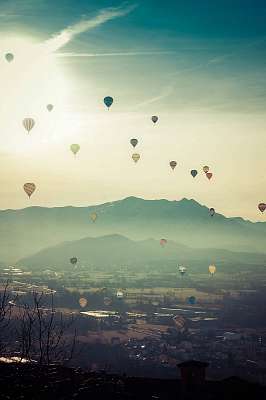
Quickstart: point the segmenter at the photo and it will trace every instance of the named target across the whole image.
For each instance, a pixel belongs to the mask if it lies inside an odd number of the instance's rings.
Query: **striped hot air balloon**
[[[25,118],[23,121],[23,125],[25,129],[26,129],[28,133],[31,131],[35,124],[35,122],[33,118]]]
[[[88,303],[86,298],[80,298],[79,301],[79,303],[82,308],[86,307]]]
[[[33,183],[25,183],[23,187],[24,189],[24,190],[29,197],[29,199],[34,192],[36,188],[36,185]]]

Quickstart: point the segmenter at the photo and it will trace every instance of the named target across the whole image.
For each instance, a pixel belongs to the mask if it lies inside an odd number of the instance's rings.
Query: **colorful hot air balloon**
[[[136,163],[138,162],[140,158],[140,154],[136,153],[135,152],[132,156],[133,161]]]
[[[80,149],[80,145],[78,144],[72,144],[70,147],[70,149],[75,156],[79,151]]]
[[[48,104],[47,107],[46,107],[49,112],[51,112],[53,110],[54,106],[52,104]]]
[[[113,101],[114,101],[112,97],[108,96],[104,98],[104,103],[107,107],[109,109],[113,103]]]
[[[11,53],[7,53],[5,56],[7,62],[9,62],[9,63],[13,61],[14,59],[14,55]]]
[[[159,116],[152,116],[151,119],[154,124],[156,124],[159,118],[157,117]]]
[[[28,133],[31,131],[35,124],[35,123],[34,119],[30,118],[25,118],[23,121],[23,125],[25,129],[26,129]]]
[[[265,203],[261,203],[258,205],[258,209],[263,213],[264,212],[266,208],[266,204]]]
[[[169,164],[172,169],[173,171],[177,165],[177,162],[175,161],[170,161],[170,163]]]
[[[160,241],[160,245],[163,247],[167,244],[167,240],[165,239],[161,239]]]
[[[80,298],[79,301],[80,306],[83,308],[87,306],[87,302],[88,303],[86,298]]]
[[[70,262],[72,265],[76,265],[78,261],[79,260],[75,257],[71,257],[73,258],[70,258]]]
[[[209,172],[208,173],[207,171],[206,176],[209,180],[212,178],[213,174]]]
[[[94,224],[96,222],[98,215],[97,217],[97,213],[94,212],[90,214],[90,217]]]
[[[197,175],[198,173],[198,171],[197,170],[191,170],[191,174],[194,179]]]
[[[30,198],[32,194],[33,194],[36,189],[36,185],[33,183],[25,183],[23,187],[24,189],[24,190],[29,197]]]
[[[196,303],[196,299],[195,296],[190,296],[188,299],[188,303],[192,305],[194,305]]]
[[[216,266],[214,265],[210,265],[209,267],[209,271],[212,276],[215,274],[216,270]]]
[[[138,142],[138,140],[134,138],[130,140],[131,145],[135,148],[137,146]]]
[[[214,208],[210,208],[209,212],[210,212],[211,217],[213,217],[215,214],[215,209]]]
[[[209,167],[208,166],[205,166],[204,165],[203,170],[205,174],[209,171]]]

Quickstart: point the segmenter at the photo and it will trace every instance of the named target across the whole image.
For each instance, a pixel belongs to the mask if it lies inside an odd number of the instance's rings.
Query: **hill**
[[[125,199],[90,207],[58,207],[54,208],[32,207],[20,210],[8,210],[0,211],[0,259],[10,262],[14,262],[49,246],[53,246],[62,242],[76,240],[90,236],[94,237],[112,234],[124,235],[134,240],[141,240],[151,237],[155,239],[166,238],[180,243],[186,246],[202,248],[218,248],[236,251],[265,252],[266,222],[254,223],[238,218],[227,218],[220,214],[210,217],[208,208],[192,200],[184,199],[180,201],[156,200],[145,200],[133,197]],[[94,224],[89,217],[91,212],[96,212],[98,216],[97,220]]]
[[[76,241],[65,242],[56,246],[45,249],[29,257],[20,260],[19,264],[31,268],[61,268],[66,269],[70,264],[69,259],[74,256],[77,257],[79,266],[97,266],[98,268],[111,267],[119,267],[122,265],[126,265],[132,268],[138,267],[142,268],[148,265],[161,268],[167,265],[176,269],[177,263],[188,265],[197,269],[202,269],[206,271],[207,267],[210,263],[214,262],[219,266],[223,266],[227,267],[236,264],[242,268],[247,265],[266,265],[266,254],[243,253],[217,249],[195,249],[169,241],[164,247],[160,246],[160,241],[152,239],[141,241],[133,241],[120,235],[109,235],[104,237],[94,238],[87,238]]]

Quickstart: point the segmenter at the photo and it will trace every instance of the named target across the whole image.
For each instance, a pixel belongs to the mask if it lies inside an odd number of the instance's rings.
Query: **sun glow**
[[[55,131],[55,127],[59,125],[62,129],[62,121],[66,121],[65,124],[68,125],[67,119],[64,114],[68,108],[69,94],[69,84],[56,56],[45,44],[33,42],[31,39],[13,38],[6,40],[0,40],[0,51],[2,56],[0,62],[2,72],[0,77],[1,95],[2,99],[0,107],[1,129],[8,138],[8,146],[12,145],[12,151],[20,152],[24,150],[25,142],[21,139],[26,132],[23,130],[22,121],[25,117],[32,117],[36,122],[33,132],[38,132],[41,142],[46,142],[45,135],[48,130],[52,136]],[[5,58],[5,54],[9,52],[14,55],[14,60],[8,64]],[[46,109],[47,104],[54,104],[54,109],[50,114]]]

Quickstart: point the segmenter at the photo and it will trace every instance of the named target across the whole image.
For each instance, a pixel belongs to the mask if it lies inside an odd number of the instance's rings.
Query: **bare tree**
[[[56,312],[54,305],[53,295],[51,295],[50,303],[48,308],[44,307],[44,294],[32,293],[32,305],[25,304],[21,307],[21,311],[18,317],[18,322],[17,333],[20,344],[20,349],[21,359],[24,358],[37,361],[41,365],[48,365],[52,363],[65,363],[70,361],[73,357],[76,341],[76,331],[70,333],[69,331],[74,322],[72,317],[66,321],[61,312]]]
[[[8,291],[9,285],[9,281],[6,281],[6,282],[0,291],[0,354],[2,354],[6,349],[6,341],[8,336],[7,331],[7,329],[10,323],[11,317],[11,307],[9,289]]]

